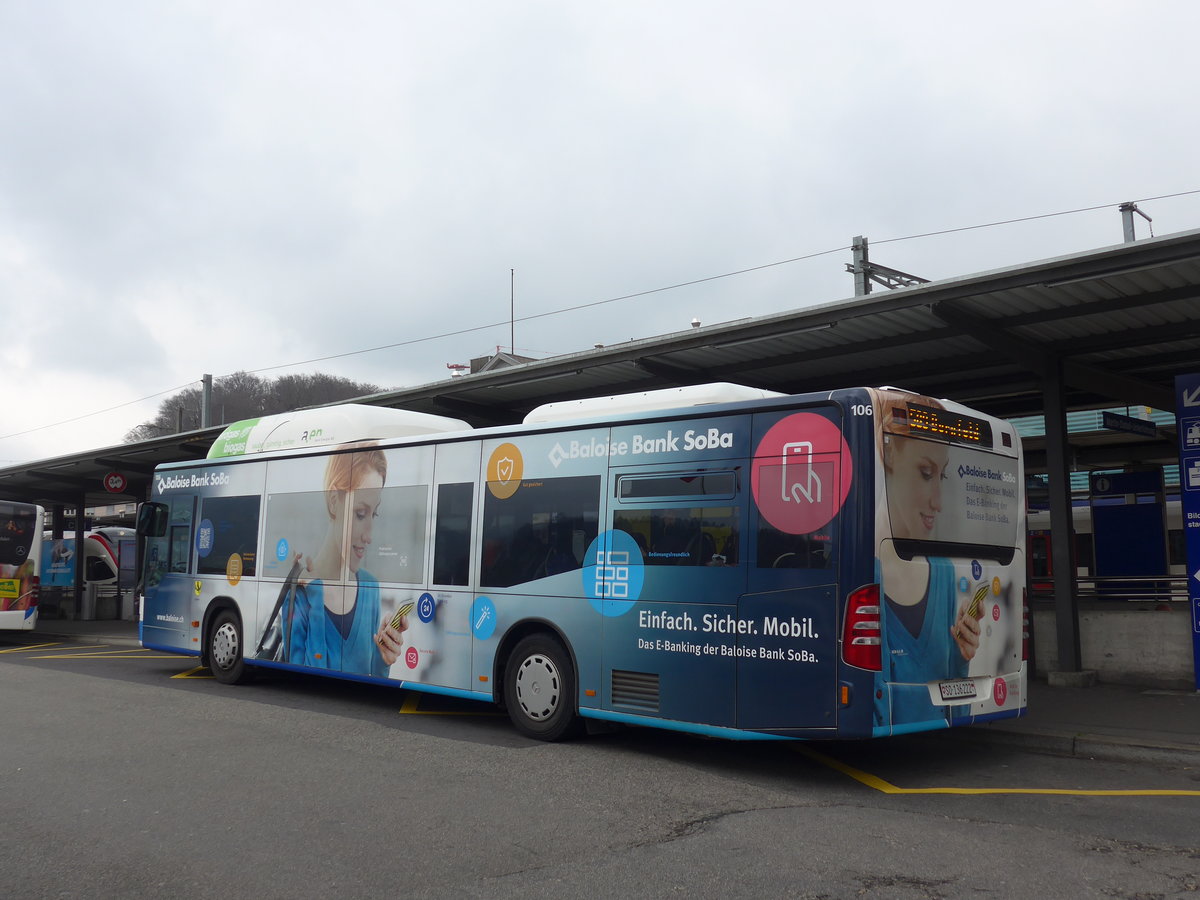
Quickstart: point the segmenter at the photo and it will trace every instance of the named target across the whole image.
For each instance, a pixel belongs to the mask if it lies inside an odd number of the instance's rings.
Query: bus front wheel
[[[575,704],[575,677],[569,656],[559,641],[545,634],[535,634],[522,639],[509,657],[505,672],[504,695],[509,716],[517,730],[529,737],[545,741],[557,741],[576,734],[579,724]]]
[[[246,680],[247,674],[243,653],[242,631],[238,618],[232,611],[225,609],[218,612],[214,617],[209,629],[207,655],[208,667],[217,681],[227,684],[236,684]]]

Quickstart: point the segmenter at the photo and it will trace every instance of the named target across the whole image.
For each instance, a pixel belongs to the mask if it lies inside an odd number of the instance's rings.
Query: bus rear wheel
[[[543,741],[556,741],[575,735],[580,728],[576,709],[575,675],[569,656],[559,641],[546,634],[535,634],[521,639],[508,659],[504,681],[504,697],[509,716],[516,729],[526,736]]]
[[[243,655],[243,645],[241,625],[236,615],[231,610],[225,609],[219,611],[214,617],[210,625],[207,642],[207,657],[208,667],[217,681],[227,684],[237,684],[246,680],[247,672]]]

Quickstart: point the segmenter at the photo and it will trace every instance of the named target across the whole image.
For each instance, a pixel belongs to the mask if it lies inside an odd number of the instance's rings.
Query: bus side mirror
[[[168,508],[165,504],[153,502],[145,502],[138,509],[136,525],[137,534],[142,537],[161,537],[166,534],[169,514]]]

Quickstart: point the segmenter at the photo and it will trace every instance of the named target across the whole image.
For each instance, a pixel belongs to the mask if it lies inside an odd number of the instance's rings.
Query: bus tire
[[[556,741],[575,735],[580,728],[576,710],[575,677],[570,658],[560,642],[548,634],[540,633],[526,636],[516,646],[507,661],[504,680],[504,697],[509,717],[518,731],[531,738],[544,741]]]
[[[238,684],[247,680],[248,675],[243,652],[243,637],[240,622],[234,612],[228,609],[222,609],[215,614],[210,624],[207,642],[207,657],[208,667],[217,681],[226,684]]]

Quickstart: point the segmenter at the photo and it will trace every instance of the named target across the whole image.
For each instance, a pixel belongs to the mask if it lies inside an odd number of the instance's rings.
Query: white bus
[[[221,682],[239,682],[255,669],[292,669],[502,704],[520,732],[546,741],[566,737],[590,721],[646,725],[737,739],[863,738],[1019,716],[1025,709],[1027,677],[1023,472],[1020,440],[1010,425],[955,404],[892,389],[860,388],[789,397],[734,385],[712,385],[546,405],[518,425],[474,431],[462,422],[395,410],[342,406],[230,425],[203,461],[160,466],[138,530],[148,536],[140,635],[144,647],[197,655]]]
[[[37,623],[40,571],[41,537],[45,515],[42,507],[33,504],[0,500],[0,630],[33,630]]]

